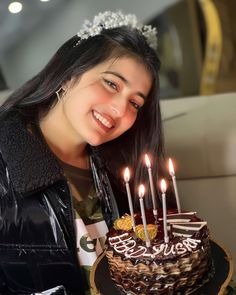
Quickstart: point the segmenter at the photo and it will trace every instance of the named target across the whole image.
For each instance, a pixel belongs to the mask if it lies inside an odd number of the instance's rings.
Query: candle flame
[[[161,181],[161,189],[162,193],[165,193],[167,188],[166,182],[163,178]]]
[[[130,174],[129,169],[130,168],[126,167],[124,173],[124,178],[125,182],[129,182],[130,178]]]
[[[169,171],[170,175],[175,175],[175,173],[173,163],[170,157],[169,159]]]
[[[151,164],[149,158],[147,154],[145,154],[145,160],[147,168],[150,168],[151,166]]]
[[[145,192],[145,188],[143,184],[142,183],[139,187],[139,193],[138,193],[140,198],[144,197]]]

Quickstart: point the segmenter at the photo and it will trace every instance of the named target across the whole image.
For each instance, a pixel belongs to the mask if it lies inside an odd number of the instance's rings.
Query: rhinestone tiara
[[[149,46],[155,50],[157,49],[157,30],[149,25],[143,25],[139,23],[135,15],[131,14],[124,15],[121,11],[117,12],[106,11],[95,16],[92,22],[86,20],[83,25],[81,30],[76,34],[80,39],[75,46],[77,46],[80,42],[80,40],[88,39],[89,38],[100,34],[103,29],[111,29],[126,26],[140,31],[146,39]]]

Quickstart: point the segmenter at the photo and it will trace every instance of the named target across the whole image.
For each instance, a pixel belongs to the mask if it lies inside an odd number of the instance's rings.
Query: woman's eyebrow
[[[106,71],[102,73],[109,74],[110,74],[114,75],[120,79],[127,85],[129,86],[130,84],[130,82],[124,77],[120,74],[116,72],[112,71]],[[146,100],[146,96],[141,92],[138,91],[137,94],[138,95],[144,99],[145,100]]]

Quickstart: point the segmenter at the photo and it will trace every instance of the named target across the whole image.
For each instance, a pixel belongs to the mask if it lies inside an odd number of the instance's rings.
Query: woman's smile
[[[110,116],[103,114],[100,113],[94,110],[92,112],[94,118],[96,122],[101,128],[107,132],[111,129],[114,128],[115,124],[115,122]]]

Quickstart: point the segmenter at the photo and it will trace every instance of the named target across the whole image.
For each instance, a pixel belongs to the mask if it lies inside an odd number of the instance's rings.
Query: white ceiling
[[[69,2],[71,0],[53,0],[46,2],[42,2],[39,0],[17,0],[22,3],[23,7],[22,11],[17,14],[13,14],[8,11],[8,5],[14,1],[5,0],[0,2],[0,57],[5,52],[15,45],[37,26],[49,17],[50,17],[57,13],[64,4]]]

